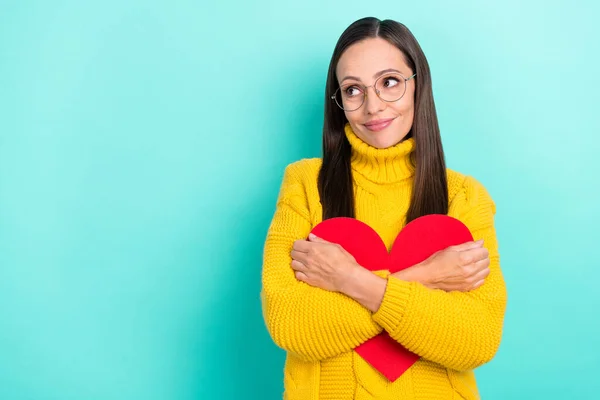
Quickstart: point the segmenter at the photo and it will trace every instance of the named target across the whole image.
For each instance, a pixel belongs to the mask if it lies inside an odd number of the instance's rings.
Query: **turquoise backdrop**
[[[262,249],[285,165],[301,158],[319,156],[326,69],[337,38],[352,21],[365,16],[396,19],[406,24],[420,41],[432,69],[435,97],[449,167],[474,176],[486,185],[497,204],[497,228],[509,298],[503,342],[494,361],[476,370],[483,399],[593,399],[600,393],[600,272],[598,255],[600,144],[598,3],[590,1],[353,1],[116,1],[50,1],[0,0],[0,400],[275,399],[281,397],[284,353],[273,344],[263,324],[259,298]]]

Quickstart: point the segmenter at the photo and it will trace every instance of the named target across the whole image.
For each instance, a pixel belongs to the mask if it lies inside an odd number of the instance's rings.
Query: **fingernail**
[[[312,233],[310,233],[309,236],[310,239],[315,239],[316,237],[317,236]]]

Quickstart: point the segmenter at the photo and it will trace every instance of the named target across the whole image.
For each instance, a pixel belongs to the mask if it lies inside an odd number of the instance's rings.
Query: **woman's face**
[[[393,146],[403,140],[409,132],[412,126],[414,114],[414,100],[415,82],[414,78],[406,82],[406,91],[400,100],[393,102],[385,102],[378,97],[372,87],[367,89],[367,95],[361,107],[354,111],[345,111],[345,115],[355,134],[365,142],[376,148],[385,148]],[[336,72],[339,85],[345,88],[355,83],[360,91],[364,91],[363,86],[373,85],[376,79],[381,76],[383,71],[395,70],[406,78],[412,76],[413,72],[406,63],[402,52],[396,47],[382,38],[369,38],[352,45],[343,53],[337,65]]]

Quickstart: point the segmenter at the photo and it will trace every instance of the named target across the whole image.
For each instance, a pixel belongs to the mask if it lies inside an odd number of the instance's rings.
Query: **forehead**
[[[349,47],[342,55],[336,68],[336,72],[338,79],[342,79],[347,75],[355,76],[367,81],[371,79],[374,74],[382,70],[390,68],[395,68],[406,74],[410,73],[410,69],[406,63],[403,53],[395,46],[384,39],[380,38],[369,38],[356,43]]]

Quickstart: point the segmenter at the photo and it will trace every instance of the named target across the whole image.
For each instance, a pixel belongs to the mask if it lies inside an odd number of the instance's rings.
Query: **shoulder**
[[[311,178],[318,175],[322,162],[322,158],[305,158],[288,164],[285,168],[284,175],[290,175],[295,177],[301,179]]]
[[[311,192],[313,187],[316,188],[317,184],[318,175],[322,161],[320,158],[306,158],[291,163],[286,166],[284,170],[281,188],[281,196],[285,197],[301,195],[307,196],[307,192]]]
[[[297,186],[298,185],[305,187],[312,186],[316,186],[319,172],[322,162],[321,158],[306,158],[291,163],[286,166],[284,170],[282,189],[286,189],[291,185]]]
[[[496,211],[496,206],[494,201],[487,189],[481,182],[472,176],[463,174],[453,170],[447,169],[448,190],[449,198],[449,214],[454,214],[458,217],[474,213],[479,213],[484,212],[493,215]]]
[[[309,158],[296,161],[287,165],[284,170],[283,178],[277,203],[280,206],[285,205],[291,208],[308,221],[317,220],[322,213],[319,194],[317,185],[319,172],[322,162],[321,158]]]

